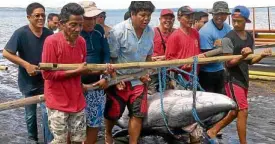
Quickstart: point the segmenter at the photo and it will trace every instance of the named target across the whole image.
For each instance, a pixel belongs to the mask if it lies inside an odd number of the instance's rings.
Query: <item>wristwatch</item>
[[[111,78],[110,74],[106,74],[102,75],[102,77],[103,78],[108,82],[112,79]]]

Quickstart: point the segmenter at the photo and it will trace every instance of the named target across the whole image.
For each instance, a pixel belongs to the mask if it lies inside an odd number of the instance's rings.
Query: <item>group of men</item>
[[[141,62],[189,58],[194,56],[207,57],[202,53],[213,49],[217,46],[223,46],[223,54],[242,54],[241,58],[231,60],[224,63],[215,63],[200,66],[199,77],[201,86],[208,92],[225,93],[236,101],[238,108],[232,111],[223,120],[218,123],[205,134],[210,140],[216,137],[219,131],[237,117],[237,126],[241,144],[246,144],[247,97],[248,81],[248,64],[252,64],[271,54],[271,49],[265,49],[260,56],[249,61],[243,61],[249,54],[253,53],[254,43],[253,36],[245,30],[245,25],[249,21],[249,10],[243,6],[237,6],[230,13],[227,2],[221,1],[215,2],[211,13],[214,18],[208,22],[208,14],[203,12],[195,13],[193,9],[188,6],[179,7],[176,17],[173,10],[165,9],[161,11],[159,26],[153,29],[148,25],[155,7],[150,1],[132,1],[124,21],[111,28],[105,25],[96,24],[97,18],[104,22],[107,13],[96,7],[96,3],[89,1],[84,1],[78,4],[74,3],[66,4],[61,10],[61,14],[52,16],[48,20],[57,25],[53,28],[49,26],[52,30],[59,25],[60,30],[57,34],[44,27],[45,19],[45,9],[40,3],[32,3],[26,8],[29,25],[24,26],[15,31],[5,47],[3,54],[7,59],[19,65],[18,83],[20,90],[25,97],[44,94],[46,102],[41,104],[43,115],[44,137],[45,143],[64,144],[68,142],[94,144],[97,140],[98,129],[105,122],[105,144],[113,144],[112,129],[115,123],[121,116],[127,106],[129,113],[129,143],[137,144],[142,127],[142,120],[147,114],[147,94],[149,74],[134,80],[122,82],[108,88],[108,81],[113,77],[141,72],[144,69],[113,70],[111,63]],[[27,105],[25,109],[29,140],[35,143],[37,142],[36,105]],[[81,63],[77,69],[62,71],[45,70],[40,73],[37,66],[39,62],[48,63],[61,63],[66,64]],[[107,71],[92,71],[86,68],[86,63],[107,64]],[[228,15],[232,15],[233,30],[225,21]],[[180,23],[180,27],[176,29],[172,27],[176,18]],[[191,72],[191,65],[183,65],[181,69]],[[165,56],[165,58],[158,58],[158,56]],[[190,78],[182,74],[188,80]],[[57,22],[54,17],[58,18]]]

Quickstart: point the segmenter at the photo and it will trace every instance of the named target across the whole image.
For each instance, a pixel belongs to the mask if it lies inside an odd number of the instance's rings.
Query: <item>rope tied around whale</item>
[[[194,61],[192,66],[192,70],[191,73],[185,71],[176,67],[172,69],[174,69],[180,72],[190,76],[190,77],[189,81],[185,80],[180,73],[179,75],[178,73],[178,79],[176,79],[167,74],[167,68],[163,67],[158,69],[159,88],[161,104],[161,114],[163,118],[165,125],[166,126],[168,131],[173,135],[175,135],[173,131],[169,128],[168,123],[168,121],[164,111],[164,105],[163,100],[164,96],[164,92],[166,88],[166,76],[167,76],[171,79],[175,80],[178,84],[185,88],[193,89],[192,90],[193,99],[192,110],[192,114],[196,122],[204,128],[206,128],[205,124],[201,121],[197,113],[196,106],[196,95],[197,89],[201,89],[199,90],[204,91],[202,87],[200,85],[198,81],[197,71],[198,61],[198,57],[193,57]]]

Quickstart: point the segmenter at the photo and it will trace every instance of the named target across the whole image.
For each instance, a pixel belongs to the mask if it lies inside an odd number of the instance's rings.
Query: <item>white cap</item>
[[[84,17],[94,17],[98,15],[103,12],[103,11],[97,8],[95,2],[91,1],[81,1],[79,4],[84,8],[85,14],[84,12]]]

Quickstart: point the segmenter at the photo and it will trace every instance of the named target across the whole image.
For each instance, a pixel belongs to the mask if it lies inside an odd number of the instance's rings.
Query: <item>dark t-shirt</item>
[[[246,40],[242,40],[237,34],[236,32],[232,30],[222,39],[223,53],[229,53],[235,55],[240,55],[243,48],[248,47],[250,47],[253,51],[255,47],[254,44],[254,40],[252,36],[252,35],[247,32],[247,38]],[[240,86],[244,88],[248,88],[249,87],[249,83],[248,64],[251,62],[249,61],[241,61],[240,63],[235,66],[226,68],[226,73],[225,78],[226,82],[232,81],[231,82]]]
[[[86,43],[87,53],[86,61],[87,63],[100,64],[110,63],[110,51],[109,46],[107,40],[104,35],[104,31],[103,27],[97,24],[94,29],[93,31],[89,32],[82,31],[81,34],[81,36],[85,39]],[[99,80],[101,76],[97,75],[84,75],[86,76],[82,76],[82,81],[84,84],[88,84],[93,83]]]
[[[31,30],[30,29],[28,25],[26,25],[16,30],[13,34],[8,42],[5,47],[5,50],[9,51],[9,52],[14,54],[18,53],[19,57],[33,65],[37,65],[41,62],[41,58],[44,41],[45,41],[46,37],[53,34],[53,32],[52,32],[46,28],[43,28],[43,32],[41,36],[39,37],[35,36]],[[41,94],[43,93],[44,81],[40,72],[37,76],[29,76],[27,72],[23,67],[19,66],[18,81],[19,88],[22,93],[27,96]]]

